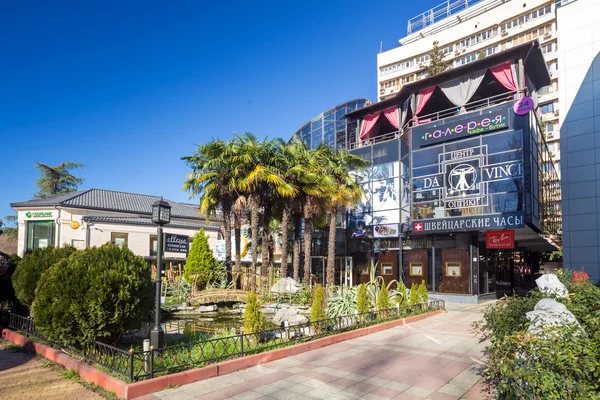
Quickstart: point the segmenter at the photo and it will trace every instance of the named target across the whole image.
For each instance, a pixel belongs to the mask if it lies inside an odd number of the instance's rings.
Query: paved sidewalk
[[[481,317],[482,306],[448,305],[449,312],[407,325],[387,330],[233,373],[145,396],[145,399],[179,400],[196,399],[278,399],[282,400],[321,399],[341,400],[346,399],[432,399],[436,400],[463,399],[475,400],[487,398],[478,373],[481,364],[482,346],[471,332],[471,323]]]
[[[6,341],[0,341],[0,400],[25,400],[29,399],[58,400],[103,400],[103,397],[80,384],[62,376],[60,368],[51,366],[48,360],[30,353],[9,349]]]

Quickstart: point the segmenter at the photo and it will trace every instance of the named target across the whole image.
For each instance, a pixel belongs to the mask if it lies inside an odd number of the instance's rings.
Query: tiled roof
[[[137,225],[145,225],[154,226],[150,218],[136,217],[121,217],[99,216],[84,216],[82,219],[87,222],[96,222],[120,224]],[[179,221],[170,221],[172,222],[164,226],[166,227],[170,227],[194,229],[198,230],[201,229],[219,231],[219,226],[211,226],[203,224],[198,224]]]
[[[40,199],[35,199],[21,202],[11,203],[11,207],[35,207],[60,205],[65,207],[69,207],[119,212],[151,215],[151,208],[153,203],[160,199],[161,197],[155,196],[122,192],[99,189],[89,189],[68,194]],[[204,218],[199,215],[199,206],[191,204],[172,201],[165,199],[172,206],[171,213],[172,217],[199,219]]]

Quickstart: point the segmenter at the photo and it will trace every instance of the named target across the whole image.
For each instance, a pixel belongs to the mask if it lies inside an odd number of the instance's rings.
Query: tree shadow
[[[0,341],[0,372],[6,371],[17,367],[27,363],[35,357],[35,353],[28,349],[14,345],[8,342],[4,341]]]

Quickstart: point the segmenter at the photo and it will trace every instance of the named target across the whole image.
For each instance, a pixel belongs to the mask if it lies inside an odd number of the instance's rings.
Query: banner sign
[[[189,238],[188,236],[169,234],[164,234],[164,252],[170,252],[187,253],[189,248]]]
[[[485,230],[512,229],[520,228],[524,227],[524,215],[521,211],[516,213],[508,213],[492,215],[461,217],[455,217],[427,220],[419,220],[413,221],[412,227],[413,233],[454,232],[460,231],[461,232],[476,230],[480,231]]]
[[[399,236],[399,233],[398,224],[383,224],[379,225],[374,225],[373,235],[375,238],[390,237],[395,237]]]
[[[465,118],[456,119],[449,122],[442,120],[437,123],[428,124],[421,127],[417,126],[412,128],[413,149],[418,149],[427,146],[440,143],[447,141],[509,128],[509,119],[505,114],[506,110],[497,111],[492,114],[476,115],[472,115]]]
[[[497,230],[492,231],[486,231],[486,249],[514,249],[514,230]]]

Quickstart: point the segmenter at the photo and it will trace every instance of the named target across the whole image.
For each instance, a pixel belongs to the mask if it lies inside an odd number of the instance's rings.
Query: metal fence
[[[443,300],[433,299],[428,302],[404,307],[399,307],[353,315],[345,315],[297,325],[224,337],[216,337],[195,342],[180,344],[147,351],[123,350],[97,341],[93,347],[84,351],[69,349],[83,357],[88,362],[93,362],[131,381],[138,381],[162,375],[199,367],[226,360],[237,358],[316,339],[327,336],[427,312],[446,309]],[[10,314],[10,328],[44,340],[44,338],[36,334],[34,324],[32,319]]]

